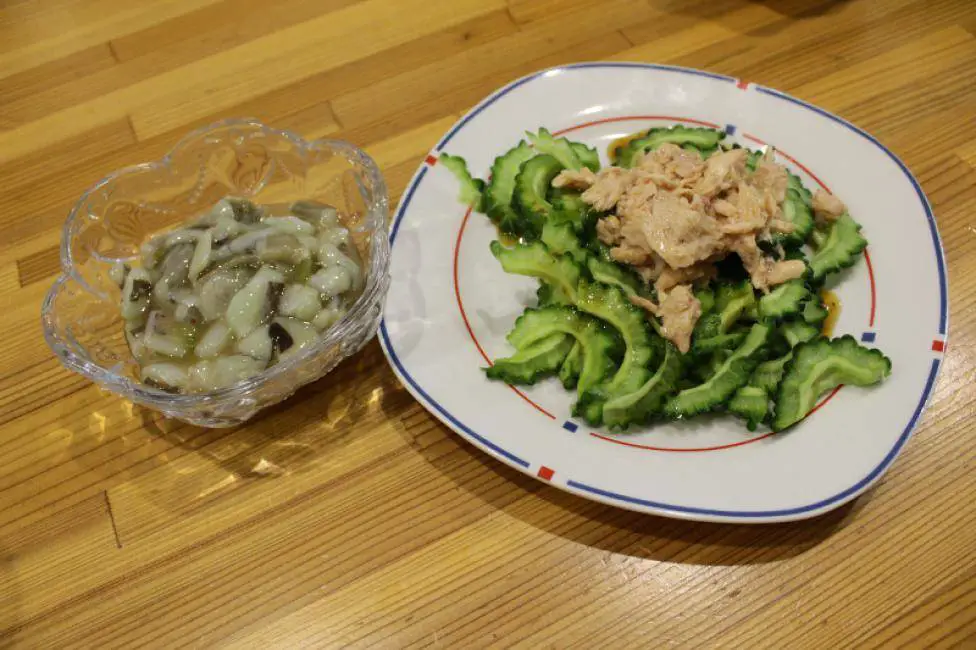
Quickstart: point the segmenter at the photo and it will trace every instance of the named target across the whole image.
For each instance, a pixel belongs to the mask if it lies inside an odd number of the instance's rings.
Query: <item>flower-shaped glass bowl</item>
[[[301,386],[322,377],[344,359],[359,350],[375,334],[389,282],[388,199],[385,183],[374,162],[362,151],[348,143],[332,140],[307,141],[291,133],[274,129],[252,120],[227,120],[191,133],[161,160],[115,171],[84,193],[69,215],[63,229],[61,252],[62,273],[48,292],[41,311],[46,341],[64,365],[114,393],[178,419],[202,426],[229,426],[243,422],[263,408],[283,400]],[[363,259],[367,278],[365,289],[345,316],[324,334],[316,345],[254,377],[227,388],[204,393],[173,395],[139,382],[138,367],[127,346],[119,309],[120,290],[110,278],[109,269],[118,261],[135,260],[141,243],[149,236],[200,215],[226,195],[244,196],[259,204],[314,200],[336,206]]]

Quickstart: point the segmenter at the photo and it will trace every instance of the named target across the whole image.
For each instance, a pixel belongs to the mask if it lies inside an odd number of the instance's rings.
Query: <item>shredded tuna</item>
[[[717,274],[717,269],[712,263],[702,262],[680,269],[676,269],[669,267],[664,268],[658,277],[655,283],[655,289],[660,293],[668,291],[677,285],[690,283],[701,280],[709,280],[714,278]]]
[[[692,334],[696,323],[701,314],[701,303],[694,295],[689,285],[680,285],[663,294],[659,295],[660,304],[656,305],[651,301],[634,295],[629,299],[634,304],[661,318],[661,324],[662,334],[676,346],[682,353],[686,353],[690,348]]]
[[[674,268],[686,267],[712,256],[721,243],[721,233],[715,219],[699,209],[694,208],[689,202],[669,192],[660,192],[653,197],[650,203],[628,214],[623,215],[625,224],[634,221],[639,222],[646,246]]]
[[[610,167],[598,173],[595,182],[583,192],[581,199],[592,206],[599,211],[607,211],[613,209],[633,181],[635,176],[631,171],[616,167]]]
[[[804,275],[806,266],[799,260],[778,260],[760,249],[757,242],[774,242],[773,234],[794,232],[794,224],[783,219],[780,206],[787,196],[789,172],[774,160],[773,150],[768,150],[751,172],[747,165],[748,153],[744,148],[717,152],[704,161],[698,153],[667,142],[656,149],[636,156],[633,169],[610,167],[596,173],[586,170],[560,172],[552,185],[583,190],[582,199],[598,211],[611,213],[597,221],[597,237],[610,248],[611,259],[632,266],[644,281],[655,286],[660,304],[634,297],[635,303],[662,320],[662,331],[681,351],[686,351],[701,308],[691,291],[691,283],[709,280],[717,275],[714,263],[731,254],[739,255],[754,287],[765,292],[774,286]],[[835,219],[847,209],[833,196],[818,192],[813,201],[819,219]]]
[[[567,188],[581,190],[586,190],[596,182],[596,174],[591,170],[585,167],[578,170],[571,170],[567,169],[560,172],[552,181],[552,186],[558,188]]]
[[[816,218],[821,221],[831,222],[836,220],[847,211],[845,204],[833,195],[819,188],[813,196],[813,207]]]
[[[596,225],[596,231],[598,239],[603,243],[609,246],[613,246],[617,244],[621,237],[621,224],[619,218],[613,215],[610,215],[598,221]]]
[[[697,184],[695,190],[698,194],[711,198],[737,184],[745,175],[747,154],[745,149],[733,149],[728,151],[714,154],[707,160],[703,176]]]

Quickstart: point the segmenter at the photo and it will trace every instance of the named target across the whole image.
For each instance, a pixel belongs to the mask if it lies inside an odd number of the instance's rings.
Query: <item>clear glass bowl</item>
[[[358,351],[375,335],[389,283],[388,194],[377,165],[361,149],[337,140],[306,141],[294,134],[270,128],[254,120],[226,120],[191,133],[161,160],[115,171],[85,192],[71,211],[63,228],[61,251],[62,274],[49,290],[41,310],[46,341],[64,365],[112,392],[173,417],[196,425],[214,427],[231,426],[247,420],[261,409],[286,399],[298,388],[325,375],[342,360]],[[144,238],[200,215],[225,195],[245,196],[260,204],[309,199],[337,206],[365,262],[367,279],[366,287],[346,316],[324,334],[321,340],[307,351],[234,386],[205,393],[173,395],[145,385],[138,381],[138,367],[125,342],[119,307],[120,290],[109,277],[109,268],[117,261],[134,259]]]

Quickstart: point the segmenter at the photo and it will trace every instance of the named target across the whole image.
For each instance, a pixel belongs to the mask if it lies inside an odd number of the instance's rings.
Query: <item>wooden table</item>
[[[976,647],[976,472],[973,464],[976,341],[976,4],[962,0],[695,0],[278,0],[6,0],[0,3],[0,558],[0,647],[448,647],[687,647],[691,648]],[[167,421],[103,392],[60,366],[40,338],[40,300],[58,270],[58,231],[69,207],[83,190],[111,169],[160,157],[187,129],[227,116],[251,115],[304,134],[345,138],[366,148],[382,166],[395,197],[435,141],[467,108],[500,84],[546,65],[604,58],[672,63],[712,70],[786,90],[864,126],[905,160],[925,187],[939,220],[951,274],[952,336],[936,396],[914,438],[881,484],[853,504],[811,522],[759,527],[700,524],[644,516],[581,500],[519,474],[470,447],[423,410],[395,380],[375,342],[328,377],[239,429],[210,431]]]

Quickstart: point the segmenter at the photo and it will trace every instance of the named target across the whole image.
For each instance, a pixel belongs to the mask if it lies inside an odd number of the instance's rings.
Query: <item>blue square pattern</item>
[[[563,422],[563,428],[571,432],[576,432],[578,429],[578,425],[570,421]]]
[[[865,343],[874,343],[876,338],[876,333],[869,331],[862,333],[861,337],[861,341]]]

